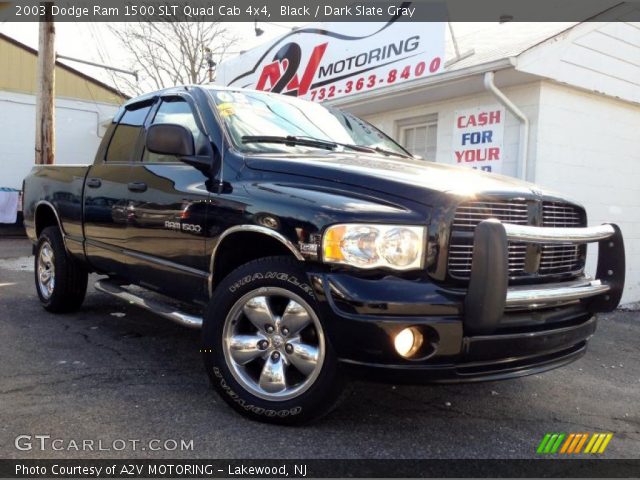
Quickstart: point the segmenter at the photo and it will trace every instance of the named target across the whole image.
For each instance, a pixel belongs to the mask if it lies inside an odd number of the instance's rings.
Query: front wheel
[[[295,260],[281,257],[271,257],[254,261],[240,267],[223,280],[218,287],[207,312],[203,328],[203,346],[205,366],[215,388],[234,409],[253,419],[271,423],[290,424],[304,423],[327,413],[334,405],[341,391],[342,379],[335,355],[327,338],[317,305],[304,271]]]

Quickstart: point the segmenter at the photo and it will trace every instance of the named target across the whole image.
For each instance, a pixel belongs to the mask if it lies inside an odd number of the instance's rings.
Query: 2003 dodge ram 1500
[[[95,288],[185,325],[202,328],[202,349],[207,372],[216,390],[234,409],[252,418],[275,423],[302,423],[329,411],[340,394],[344,372],[350,371],[396,382],[496,380],[536,373],[569,363],[582,355],[596,327],[595,313],[613,310],[619,304],[624,284],[624,243],[618,226],[610,224],[588,227],[584,208],[536,186],[507,177],[418,160],[376,128],[346,112],[287,96],[208,85],[171,88],[130,100],[117,112],[91,166],[36,166],[25,181],[24,210],[27,233],[35,244],[35,282],[40,301],[51,313],[79,309],[85,295],[89,271],[104,275]],[[587,243],[598,242],[598,262],[595,279],[584,274]],[[165,296],[185,304],[183,310],[157,299]],[[150,297],[139,294],[147,289],[157,292]]]

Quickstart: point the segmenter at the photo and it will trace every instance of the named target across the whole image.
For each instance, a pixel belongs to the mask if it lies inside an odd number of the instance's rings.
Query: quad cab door
[[[205,240],[209,193],[206,186],[207,176],[195,168],[182,162],[176,157],[149,152],[143,147],[141,156],[131,167],[127,189],[130,212],[127,235],[130,277],[142,286],[186,300],[201,300],[206,297],[209,262],[205,255]],[[185,127],[193,133],[195,154],[213,158],[213,150],[197,113],[195,103],[189,95],[172,94],[160,98],[146,121],[146,127],[155,124],[177,124]]]
[[[128,257],[126,253],[128,241],[128,224],[131,213],[128,185],[132,163],[139,154],[144,137],[144,123],[155,101],[151,99],[128,105],[117,114],[105,135],[104,140],[97,153],[94,164],[90,167],[85,183],[83,205],[85,249],[89,261],[95,269],[102,273],[117,277],[128,277]]]

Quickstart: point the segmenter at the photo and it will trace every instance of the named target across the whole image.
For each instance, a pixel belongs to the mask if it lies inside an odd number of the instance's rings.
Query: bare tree
[[[138,72],[139,78],[137,82],[125,77],[119,77],[129,91],[138,94],[151,88],[160,89],[179,84],[200,84],[209,81],[209,67],[208,58],[218,62],[225,53],[237,40],[231,36],[222,22],[179,22],[164,20],[165,21],[147,22],[117,23],[108,27],[117,38],[132,60],[131,69]]]

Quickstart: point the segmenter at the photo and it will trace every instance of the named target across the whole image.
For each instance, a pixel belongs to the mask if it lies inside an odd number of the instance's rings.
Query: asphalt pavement
[[[509,381],[459,385],[398,386],[355,381],[351,382],[339,407],[320,422],[304,427],[279,427],[252,422],[237,415],[211,390],[199,356],[199,334],[99,293],[91,287],[82,309],[75,314],[53,315],[42,310],[35,292],[30,244],[24,240],[0,239],[0,458],[359,458],[531,458],[546,432],[612,432],[614,436],[603,456],[607,458],[639,458],[640,442],[640,311],[621,311],[601,316],[599,327],[586,355],[569,366],[539,375]],[[149,440],[157,440],[169,450],[150,450]],[[94,440],[94,450],[77,451],[85,440]],[[134,451],[131,442],[121,451],[122,440],[139,440]],[[37,440],[35,435],[49,435],[51,439]],[[183,439],[187,449],[174,448]]]

